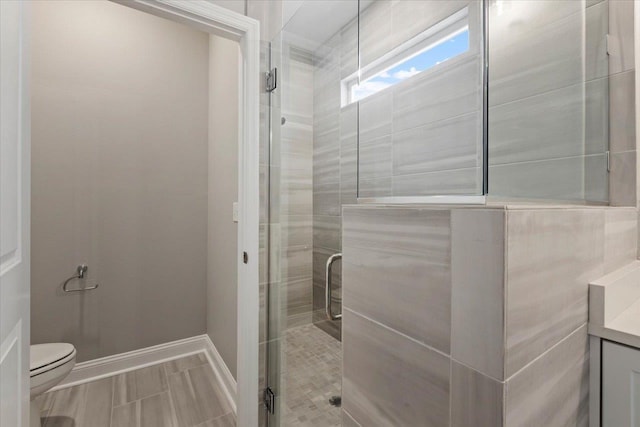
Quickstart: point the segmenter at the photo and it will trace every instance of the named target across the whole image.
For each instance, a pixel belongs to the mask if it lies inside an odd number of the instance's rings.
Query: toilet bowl
[[[41,408],[37,398],[63,380],[69,373],[75,365],[76,355],[76,351],[73,345],[65,343],[50,343],[46,344],[30,345],[30,394],[31,402],[30,423],[31,427],[41,427],[40,414]]]

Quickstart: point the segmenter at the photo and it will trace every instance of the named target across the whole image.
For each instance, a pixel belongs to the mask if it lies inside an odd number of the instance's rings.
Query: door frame
[[[258,398],[259,286],[259,151],[260,29],[258,21],[204,0],[111,0],[123,5],[174,21],[183,23],[200,30],[239,42],[241,52],[238,145],[238,246],[237,339],[237,385],[236,392],[237,426],[258,426]],[[247,264],[243,260],[243,253],[247,253]]]

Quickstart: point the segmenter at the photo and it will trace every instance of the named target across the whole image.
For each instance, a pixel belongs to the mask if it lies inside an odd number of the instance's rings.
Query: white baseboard
[[[204,353],[213,369],[234,412],[236,411],[236,382],[208,335],[203,335],[162,344],[150,347],[79,363],[75,366],[68,376],[59,384],[50,390],[53,391],[101,379],[194,354]]]
[[[234,413],[236,413],[237,391],[237,383],[229,369],[208,335],[203,335],[207,345],[206,355],[216,375],[219,382],[223,388],[226,396],[232,407]]]

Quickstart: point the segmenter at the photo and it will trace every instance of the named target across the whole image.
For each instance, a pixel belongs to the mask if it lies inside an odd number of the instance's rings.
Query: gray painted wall
[[[233,223],[232,204],[237,201],[238,187],[238,104],[239,89],[238,72],[240,57],[239,47],[237,43],[217,36],[210,36],[209,46],[210,58],[209,146],[208,197],[207,298],[207,332],[232,374],[236,377],[237,337],[237,223]]]
[[[75,344],[81,361],[202,334],[206,331],[207,165],[209,37],[205,33],[110,2],[33,2],[32,63],[32,342],[66,341]],[[63,294],[60,289],[61,281],[72,275],[80,262],[89,264],[87,286],[99,282],[101,288],[85,293]]]

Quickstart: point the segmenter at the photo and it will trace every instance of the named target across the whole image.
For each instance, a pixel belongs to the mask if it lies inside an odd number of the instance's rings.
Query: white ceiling
[[[283,30],[286,35],[287,40],[307,50],[314,51],[350,22],[358,16],[358,0],[284,0],[283,5],[283,20],[286,24]],[[361,0],[360,6],[363,10],[375,0]]]

